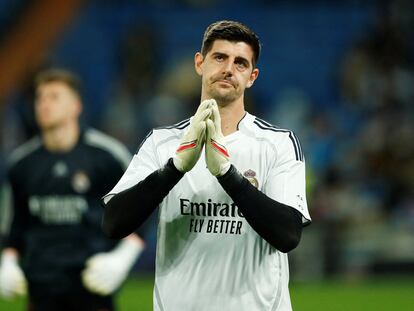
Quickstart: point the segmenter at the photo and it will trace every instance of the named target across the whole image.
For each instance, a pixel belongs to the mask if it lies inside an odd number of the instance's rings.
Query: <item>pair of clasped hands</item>
[[[221,130],[221,119],[217,104],[214,99],[209,99],[201,102],[201,103],[192,119],[189,129],[182,138],[173,161],[176,168],[183,173],[190,171],[195,165],[200,157],[203,145],[205,148],[205,154],[207,167],[213,176],[221,176],[225,174],[230,167],[229,155],[224,143],[224,137]]]

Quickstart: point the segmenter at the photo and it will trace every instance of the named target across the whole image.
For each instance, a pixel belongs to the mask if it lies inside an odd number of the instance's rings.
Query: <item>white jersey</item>
[[[154,301],[154,310],[177,311],[213,311],[292,310],[288,289],[289,274],[287,254],[281,253],[264,240],[252,229],[236,206],[207,168],[203,152],[196,166],[181,179],[163,200],[159,208]],[[294,208],[302,214],[304,223],[311,221],[307,206],[305,194],[305,163],[299,142],[291,131],[276,128],[250,114],[246,114],[239,124],[237,131],[225,137],[225,142],[230,155],[230,162],[261,191],[271,198]],[[151,173],[164,166],[169,158],[173,157],[183,135],[190,125],[190,119],[173,126],[153,130],[144,142],[130,164],[123,177],[109,194],[107,198],[138,183]]]

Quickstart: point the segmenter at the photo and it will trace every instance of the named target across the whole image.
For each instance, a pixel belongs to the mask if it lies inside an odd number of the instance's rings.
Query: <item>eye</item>
[[[218,55],[214,55],[216,56],[214,57],[216,61],[220,62],[224,60],[224,59],[223,55],[217,54]]]
[[[243,60],[236,60],[235,65],[236,63],[237,68],[242,71],[248,68],[248,64]]]

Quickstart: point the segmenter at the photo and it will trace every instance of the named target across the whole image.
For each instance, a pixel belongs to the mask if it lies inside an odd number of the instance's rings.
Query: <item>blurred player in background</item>
[[[13,218],[8,238],[1,256],[0,269],[0,294],[6,298],[29,293],[28,311],[80,310],[91,311],[115,310],[111,296],[124,280],[143,248],[144,243],[134,232],[119,242],[108,239],[101,231],[102,209],[99,199],[113,186],[123,173],[130,159],[130,155],[124,146],[113,139],[93,129],[85,129],[80,126],[79,119],[82,108],[79,80],[72,72],[59,69],[51,69],[38,73],[36,81],[35,115],[41,134],[21,146],[13,152],[10,158],[8,176],[11,193]]]
[[[288,288],[289,275],[287,253],[298,245],[304,225],[311,221],[305,195],[305,161],[299,141],[292,131],[278,128],[246,112],[244,106],[244,91],[253,85],[260,71],[256,67],[260,52],[260,42],[254,32],[239,22],[221,21],[211,24],[205,31],[201,52],[195,53],[195,69],[202,79],[201,103],[194,116],[175,125],[154,130],[148,135],[117,185],[103,199],[106,205],[103,224],[105,232],[112,237],[124,237],[134,231],[160,205],[159,213],[154,299],[154,310],[224,310],[228,311],[275,310],[292,310]]]

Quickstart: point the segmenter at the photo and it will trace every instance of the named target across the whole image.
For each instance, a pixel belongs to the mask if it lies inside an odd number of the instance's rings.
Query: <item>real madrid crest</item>
[[[251,184],[257,188],[259,187],[258,181],[256,177],[256,172],[252,171],[254,170],[248,169],[250,170],[245,171],[243,175],[244,177],[248,179]]]
[[[88,176],[85,172],[81,171],[76,171],[72,178],[72,186],[75,191],[79,193],[84,193],[88,191],[90,187],[90,180]]]

